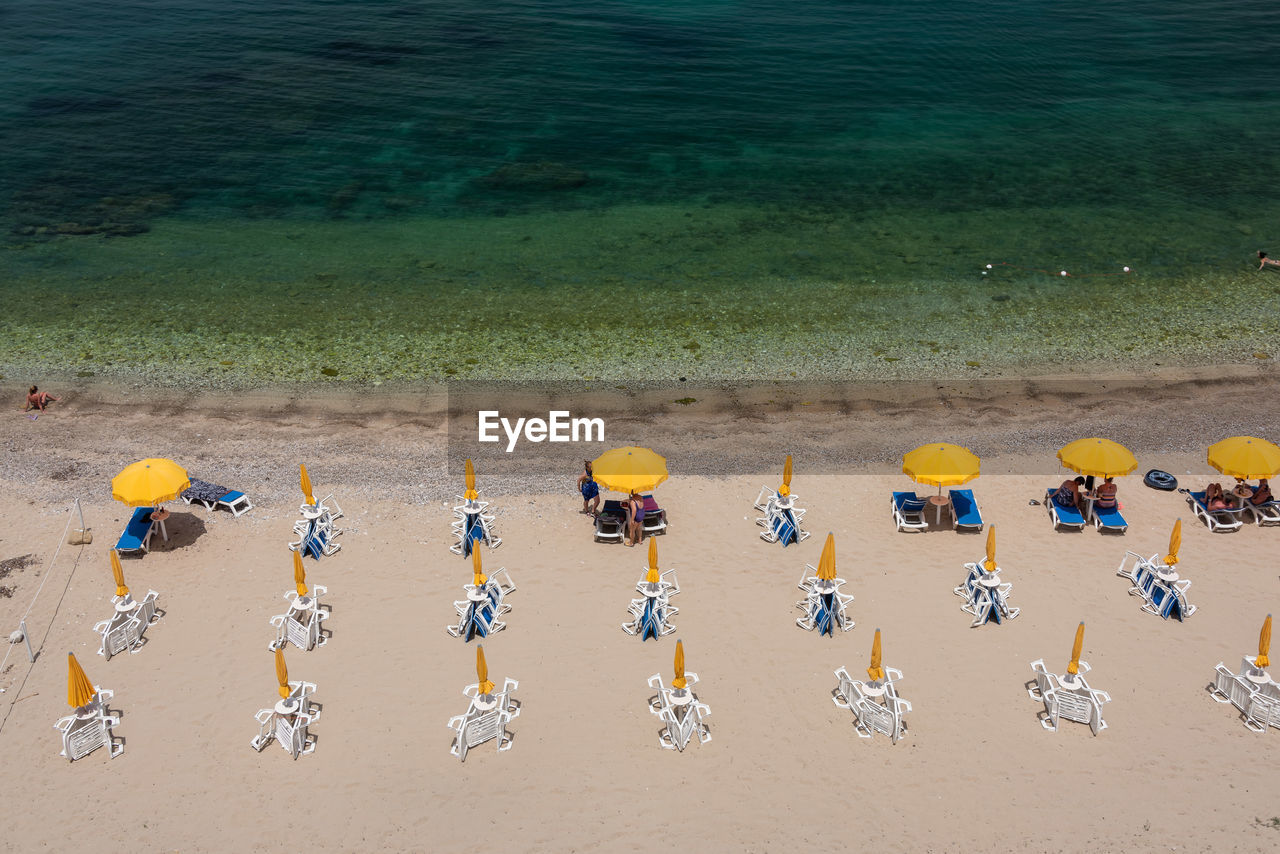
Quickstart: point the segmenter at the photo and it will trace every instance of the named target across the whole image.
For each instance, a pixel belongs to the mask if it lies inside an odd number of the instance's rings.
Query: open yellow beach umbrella
[[[186,470],[172,460],[160,458],[148,458],[129,465],[112,480],[113,498],[130,506],[152,506],[176,499],[181,492],[191,486]]]
[[[659,583],[660,579],[660,574],[657,556],[657,542],[656,538],[650,538],[650,542],[648,556],[648,570],[646,574],[646,582],[651,583]]]
[[[687,688],[687,680],[685,676],[685,664],[682,640],[677,639],[674,660],[674,678],[672,684],[673,689],[680,690]]]
[[[1064,466],[1082,475],[1105,477],[1113,477],[1129,474],[1137,468],[1138,463],[1133,454],[1124,446],[1111,440],[1095,437],[1088,437],[1071,442],[1057,452],[1057,457]]]
[[[665,458],[646,448],[630,446],[607,451],[593,461],[592,470],[595,481],[611,490],[625,493],[640,492],[653,489],[668,478]]]
[[[471,459],[467,458],[464,463],[465,488],[464,499],[468,501],[475,501],[478,497],[478,491],[476,490],[474,465]]]
[[[290,688],[287,668],[284,656],[283,647],[278,647],[275,651],[275,667],[277,680],[279,685],[278,690],[279,696],[283,699],[288,699],[292,693]]]
[[[1269,647],[1271,639],[1272,617],[1269,613],[1264,622],[1260,635],[1259,642],[1258,655],[1255,660],[1255,666],[1261,670],[1269,666]]]
[[[484,586],[487,582],[487,578],[484,573],[482,567],[482,562],[479,548],[472,549],[473,573],[473,585],[478,588]]]
[[[792,475],[792,459],[791,455],[787,455],[784,463],[783,482],[777,491],[780,496],[785,497],[790,494],[790,483]]]
[[[885,677],[885,672],[882,666],[881,659],[881,633],[879,628],[876,628],[871,653],[870,665],[867,669],[868,676],[874,682],[882,681]]]
[[[300,485],[307,505],[313,505],[317,502],[314,497],[312,485],[305,464],[300,464]]]
[[[986,542],[986,557],[983,563],[984,568],[988,573],[993,572],[997,568],[996,557],[996,547],[995,526],[993,523],[988,530],[988,536]]]
[[[1177,519],[1173,527],[1170,540],[1168,553],[1163,560],[1166,565],[1172,567],[1178,563],[1178,552],[1180,548],[1181,538],[1181,519]]]
[[[308,590],[302,556],[300,551],[293,551],[294,577],[296,587],[297,595],[301,597],[307,595]]]
[[[823,548],[817,569],[817,576],[820,580],[827,581],[834,581],[836,577],[834,534],[830,532]]]
[[[1216,469],[1226,475],[1240,479],[1269,478],[1280,472],[1280,446],[1264,439],[1247,436],[1234,436],[1211,445],[1208,450],[1207,461]]]
[[[476,669],[478,681],[478,694],[483,695],[491,694],[495,686],[493,682],[488,679],[488,671],[482,645],[477,645],[476,654]]]
[[[1073,646],[1071,658],[1067,668],[1067,672],[1073,675],[1077,675],[1079,670],[1079,660],[1082,652],[1085,626],[1084,622],[1081,622],[1078,627]]]
[[[972,451],[961,446],[945,443],[932,443],[914,449],[903,456],[903,472],[917,482],[939,487],[960,485],[980,476],[980,460]]]
[[[116,584],[116,597],[125,597],[129,595],[129,589],[125,582],[122,566],[117,551],[113,549],[109,551],[112,568],[113,577]]]
[[[73,653],[69,653],[68,664],[68,702],[71,707],[78,709],[87,705],[92,699],[96,691]]]

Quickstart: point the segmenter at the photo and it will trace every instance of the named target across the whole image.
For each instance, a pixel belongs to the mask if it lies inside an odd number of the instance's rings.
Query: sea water
[[[539,378],[643,380],[967,376],[1280,358],[1280,274],[1256,271],[1259,248],[1280,254],[1280,5],[1260,0],[1123,0],[1111,3],[710,0],[528,0],[521,2],[350,0],[156,0],[9,2],[0,7],[0,370],[12,381],[75,377],[199,385]]]

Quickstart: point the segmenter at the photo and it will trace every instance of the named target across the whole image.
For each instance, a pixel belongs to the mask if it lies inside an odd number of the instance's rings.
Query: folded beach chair
[[[853,679],[843,666],[834,671],[839,685],[832,691],[833,703],[840,708],[849,710],[855,715],[855,730],[860,738],[872,738],[877,731],[888,736],[894,744],[906,733],[904,714],[912,710],[911,703],[898,697],[895,684],[903,679],[901,670],[885,667],[885,678],[873,686],[866,681]]]
[[[491,549],[495,549],[503,543],[500,537],[495,536],[493,524],[496,518],[491,514],[484,513],[482,509],[472,507],[467,509],[455,508],[455,514],[461,517],[452,524],[453,535],[457,540],[449,550],[468,558],[477,543],[483,543]]]
[[[113,736],[112,728],[120,723],[120,716],[108,714],[106,703],[113,695],[113,691],[95,687],[95,692],[89,704],[84,707],[81,714],[73,714],[59,719],[54,726],[61,734],[63,747],[60,754],[71,761],[84,757],[100,747],[107,747],[111,758],[119,756],[124,751],[124,740]]]
[[[511,612],[511,606],[505,602],[505,597],[517,589],[504,567],[487,574],[487,580],[480,589],[470,584],[463,586],[469,598],[453,602],[459,621],[445,628],[451,636],[461,638],[468,642],[477,637],[484,638],[505,628],[507,624],[499,619]]]
[[[847,606],[854,601],[854,595],[841,593],[840,589],[845,583],[845,579],[835,578],[833,582],[825,583],[815,575],[817,569],[808,565],[797,587],[806,593],[806,597],[796,603],[796,607],[803,612],[803,616],[796,619],[796,624],[807,631],[817,630],[819,634],[834,637],[835,628],[845,631],[851,630],[856,623],[847,614]]]
[[[292,706],[292,710],[286,713],[277,710],[283,703],[274,708],[261,709],[254,716],[260,726],[260,733],[251,740],[251,746],[260,753],[273,739],[295,759],[314,752],[317,738],[308,731],[309,726],[320,718],[321,711],[320,706],[311,702],[310,698],[316,689],[316,684],[302,681],[289,681],[290,695],[286,702]]]
[[[1110,508],[1104,508],[1098,507],[1095,502],[1091,509],[1091,516],[1097,530],[1101,532],[1105,531],[1109,532],[1124,533],[1127,529],[1127,522],[1120,513],[1118,505]]]
[[[799,520],[795,513],[793,508],[787,507],[775,503],[770,505],[766,516],[756,519],[757,524],[768,528],[760,533],[760,537],[767,542],[781,542],[784,547],[794,543],[799,543],[810,536],[810,532],[802,530],[799,525]]]
[[[127,651],[132,654],[138,652],[145,642],[144,634],[149,627],[158,621],[163,612],[159,612],[157,607],[158,593],[150,589],[142,601],[134,603],[136,607],[126,610],[118,607],[113,617],[95,624],[94,629],[102,638],[99,654],[109,660],[113,655]],[[113,606],[135,601],[119,596],[112,597]]]
[[[1245,509],[1258,526],[1280,524],[1280,501],[1274,500],[1255,505],[1247,501],[1245,503]]]
[[[665,510],[661,509],[652,495],[642,495],[644,516],[641,521],[643,534],[650,534],[665,533],[667,526],[667,519]]]
[[[972,490],[966,489],[950,489],[949,495],[952,508],[955,528],[980,532],[984,524],[979,508],[974,498]]]
[[[663,726],[659,733],[660,745],[665,749],[672,749],[682,752],[692,741],[695,734],[699,744],[712,741],[709,725],[704,720],[712,714],[709,706],[698,699],[691,689],[699,681],[697,673],[685,672],[686,688],[681,690],[665,687],[660,673],[649,677],[648,684],[659,693],[649,699],[649,711],[660,719]]]
[[[1207,506],[1204,490],[1196,492],[1187,492],[1187,501],[1195,516],[1203,521],[1211,532],[1226,532],[1238,530],[1242,525],[1241,516],[1243,512],[1243,508],[1228,510],[1210,510]]]
[[[965,582],[953,589],[954,594],[966,599],[961,609],[975,617],[970,627],[977,627],[991,621],[1000,625],[1004,620],[1016,618],[1020,612],[1020,608],[1013,608],[1008,605],[1007,599],[1011,592],[1012,584],[1007,582],[1000,583],[993,586],[979,582],[988,575],[979,563],[967,563]]]
[[[914,492],[892,492],[892,509],[895,522],[899,532],[911,530],[922,530],[928,527],[924,514],[927,503],[924,499],[918,498]]]
[[[223,486],[192,478],[189,488],[180,494],[180,498],[187,504],[199,503],[211,511],[223,505],[237,517],[251,510],[253,506],[248,497],[242,492],[230,490]]]
[[[468,709],[464,714],[452,717],[447,725],[456,732],[451,747],[451,754],[464,761],[469,750],[491,740],[496,741],[497,752],[507,751],[512,746],[514,737],[505,727],[509,722],[519,716],[521,711],[520,702],[511,695],[518,686],[518,680],[506,678],[500,691],[495,689],[483,699],[479,693],[479,683],[466,686],[462,692],[470,701]]]
[[[1231,703],[1240,711],[1243,722],[1248,729],[1258,733],[1266,733],[1268,726],[1280,728],[1280,688],[1263,669],[1257,666],[1255,657],[1243,656],[1240,673],[1233,673],[1221,662],[1215,666],[1214,679],[1210,691],[1212,698],[1219,703]]]
[[[1092,689],[1083,676],[1091,669],[1086,661],[1078,661],[1079,673],[1072,681],[1048,672],[1042,659],[1031,663],[1035,679],[1034,685],[1028,689],[1029,697],[1044,704],[1045,711],[1040,723],[1044,728],[1056,732],[1061,718],[1089,725],[1093,734],[1097,735],[1108,726],[1102,717],[1102,706],[1112,700],[1107,692]]]
[[[115,547],[116,551],[122,554],[130,553],[135,554],[149,551],[149,543],[154,525],[151,516],[154,507],[136,507],[125,530],[121,535]]]
[[[1082,530],[1087,522],[1076,507],[1062,507],[1052,500],[1057,488],[1048,488],[1045,494],[1044,503],[1055,530],[1065,528]]]
[[[1166,619],[1173,618],[1181,621],[1195,613],[1198,608],[1187,601],[1186,593],[1192,583],[1189,579],[1181,578],[1167,582],[1159,576],[1164,565],[1157,554],[1147,558],[1132,552],[1127,552],[1117,571],[1117,575],[1127,578],[1132,584],[1128,592],[1144,599],[1142,610]]]

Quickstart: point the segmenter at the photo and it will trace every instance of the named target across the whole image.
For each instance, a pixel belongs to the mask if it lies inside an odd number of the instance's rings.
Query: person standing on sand
[[[599,486],[594,480],[591,461],[584,461],[584,471],[577,480],[577,487],[584,500],[582,514],[598,515],[601,500]]]
[[[23,411],[28,411],[34,408],[41,412],[46,411],[47,404],[51,401],[58,401],[61,399],[53,396],[46,392],[40,392],[37,386],[33,384],[30,388],[27,397],[26,405]]]
[[[1260,260],[1259,270],[1262,270],[1266,265],[1270,265],[1280,267],[1280,260],[1268,258],[1267,253],[1262,250],[1257,253]]]

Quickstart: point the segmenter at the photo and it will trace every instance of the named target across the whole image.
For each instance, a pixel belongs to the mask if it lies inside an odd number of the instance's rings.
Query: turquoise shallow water
[[[915,3],[902,10],[868,2],[281,2],[153,2],[10,3],[0,9],[0,136],[8,143],[0,176],[1,370],[7,375],[131,377],[188,383],[417,380],[450,377],[882,376],[1248,360],[1271,356],[1280,277],[1254,273],[1249,257],[1260,248],[1280,252],[1280,200],[1269,188],[1280,171],[1280,59],[1266,35],[1280,30],[1280,7],[1264,2]]]

